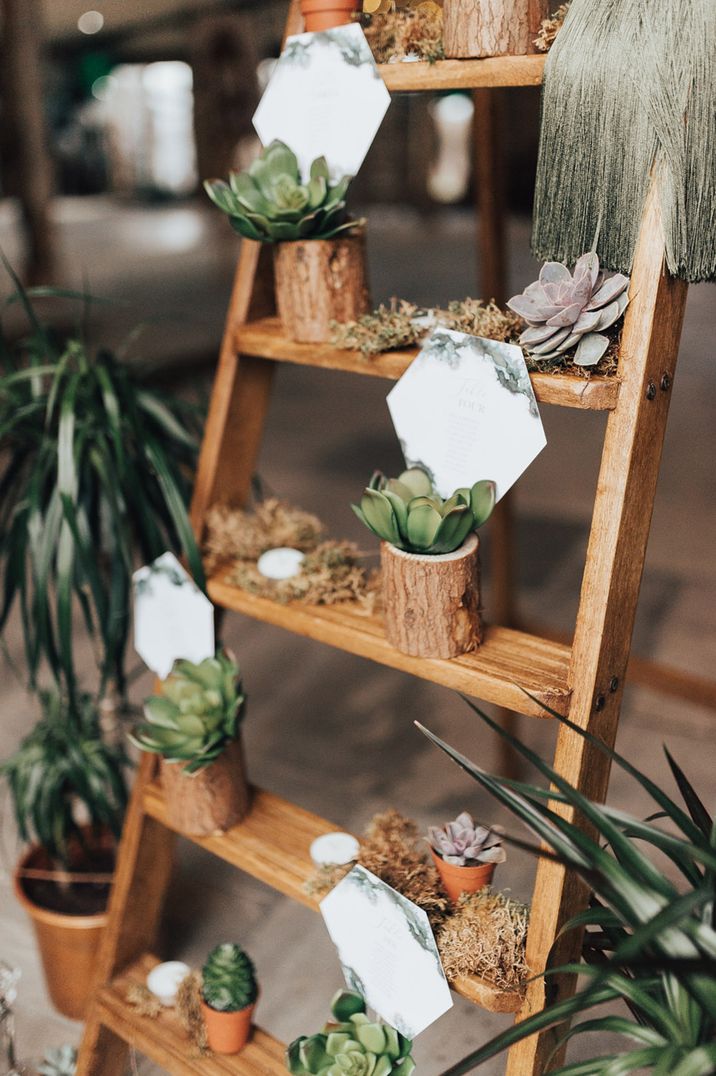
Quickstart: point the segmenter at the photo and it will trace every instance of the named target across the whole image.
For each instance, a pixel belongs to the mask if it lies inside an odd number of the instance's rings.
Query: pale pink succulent
[[[432,848],[445,862],[460,866],[471,865],[475,863],[503,863],[507,856],[501,845],[501,837],[497,829],[476,825],[468,812],[462,812],[455,820],[442,827],[429,827],[428,840]]]
[[[572,274],[563,263],[549,261],[543,266],[538,280],[527,287],[522,294],[512,297],[507,305],[527,322],[528,327],[520,336],[520,344],[537,359],[554,360],[576,346],[574,364],[586,367],[595,366],[609,347],[609,338],[602,333],[622,316],[628,304],[629,277],[619,273],[607,275],[600,271],[598,255],[592,251],[579,258]]]

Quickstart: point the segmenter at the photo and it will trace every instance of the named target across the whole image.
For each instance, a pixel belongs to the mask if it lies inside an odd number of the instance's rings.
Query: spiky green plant
[[[246,697],[242,692],[239,667],[233,659],[221,651],[214,658],[208,658],[197,664],[183,659],[176,661],[169,677],[163,682],[161,694],[150,697],[144,707],[145,720],[136,727],[129,739],[142,750],[161,755],[169,762],[185,762],[184,769],[189,775],[206,766],[220,755],[228,743],[236,739]]]
[[[254,966],[251,960],[238,944],[225,943],[217,946],[211,951],[204,965],[202,975],[202,996],[207,1005],[218,1012],[234,1012],[245,1008],[256,1001],[258,990]]]
[[[582,953],[584,962],[548,968],[544,976],[587,975],[587,985],[518,1023],[463,1059],[442,1076],[461,1076],[514,1043],[540,1031],[557,1027],[555,1054],[571,1039],[589,1033],[616,1033],[636,1045],[552,1070],[552,1076],[612,1076],[648,1070],[659,1076],[711,1076],[716,1070],[716,829],[713,819],[682,770],[665,748],[666,757],[685,808],[637,768],[590,733],[552,711],[554,717],[621,768],[653,799],[658,812],[643,821],[613,807],[591,802],[541,759],[470,702],[473,711],[518,751],[546,780],[550,789],[491,775],[418,724],[422,731],[546,844],[549,852],[523,844],[538,855],[548,854],[582,878],[594,895],[589,908],[571,918],[561,933],[586,931]],[[603,1004],[625,1002],[629,1016],[596,1016],[565,1030],[567,1021]],[[646,850],[666,856],[680,881],[676,885]],[[549,801],[567,805],[576,812],[576,821],[555,812]]]
[[[39,1076],[75,1076],[77,1060],[77,1049],[68,1044],[58,1047],[48,1049],[45,1053],[43,1060],[38,1069]]]
[[[302,239],[329,239],[354,227],[361,222],[349,218],[346,209],[346,194],[352,177],[346,176],[332,185],[326,159],[322,156],[312,162],[308,183],[302,182],[296,155],[283,142],[276,140],[263,150],[247,171],[230,174],[228,183],[222,180],[207,180],[204,185],[207,194],[217,207],[229,216],[232,227],[243,237],[266,242],[292,241]]]
[[[40,720],[11,757],[0,764],[0,776],[7,781],[19,832],[22,840],[39,842],[53,860],[67,863],[72,839],[81,839],[80,823],[85,820],[94,828],[106,827],[118,838],[120,834],[127,795],[124,773],[128,762],[122,747],[105,742],[102,737],[97,706],[89,695],[81,695],[72,703],[53,692],[42,692],[40,696],[43,712]]]
[[[396,479],[388,479],[379,471],[374,473],[362,496],[360,504],[351,506],[358,517],[374,534],[400,549],[410,553],[436,555],[449,553],[459,549],[470,533],[477,530],[489,518],[495,503],[495,483],[488,480],[476,482],[471,489],[459,488],[446,501],[436,493],[430,478],[424,470],[414,467],[405,471]]]
[[[410,1053],[412,1043],[394,1028],[381,1022],[371,1022],[366,1014],[366,1006],[362,995],[348,991],[339,991],[333,998],[331,1009],[334,1020],[325,1024],[322,1032],[309,1036],[301,1036],[290,1044],[286,1052],[286,1065],[292,1076],[392,1076],[409,1076],[416,1067]]]

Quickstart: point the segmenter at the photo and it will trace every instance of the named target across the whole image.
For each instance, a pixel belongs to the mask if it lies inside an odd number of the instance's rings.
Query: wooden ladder
[[[609,745],[614,744],[686,299],[686,285],[665,275],[663,234],[656,190],[652,188],[646,205],[632,274],[631,295],[621,338],[618,376],[585,379],[563,374],[532,374],[532,381],[539,403],[609,413],[575,633],[571,646],[505,627],[490,626],[480,650],[454,660],[416,659],[396,651],[387,643],[380,618],[355,613],[350,606],[325,608],[277,604],[234,588],[220,573],[208,582],[213,603],[523,714],[549,720],[545,706],[567,716]],[[237,1057],[195,1058],[171,1010],[154,1019],[138,1015],[126,1001],[128,984],[145,980],[170,879],[174,838],[167,820],[153,756],[145,755],[140,765],[119,850],[117,870],[97,972],[97,984],[80,1051],[77,1076],[122,1076],[130,1044],[174,1074],[284,1074],[283,1047],[262,1030]],[[396,379],[405,371],[417,352],[398,351],[367,358],[359,353],[291,342],[276,319],[269,249],[245,240],[241,249],[201,453],[192,510],[195,533],[201,539],[207,509],[219,501],[243,504],[248,498],[277,361]],[[311,840],[335,826],[272,794],[257,789],[250,817],[224,835],[191,840],[302,904],[318,909],[303,887],[314,870],[308,851]],[[435,90],[540,84],[543,56],[382,66],[381,72],[390,90]],[[535,973],[542,969],[564,922],[587,902],[584,888],[558,865],[544,859],[538,863],[527,946],[528,963]],[[553,766],[586,795],[601,802],[607,794],[609,761],[577,734],[560,725]],[[461,977],[450,984],[458,993],[492,1012],[514,1012],[519,1020],[545,1006],[545,983],[538,979],[530,984],[525,995],[506,993],[474,977]],[[507,1057],[507,1076],[539,1076],[555,1043],[548,1031],[514,1046]],[[574,958],[576,941],[571,935],[558,941],[557,964]],[[301,29],[298,1],[292,0],[287,33]],[[574,977],[567,977],[555,987],[564,993],[574,988]]]

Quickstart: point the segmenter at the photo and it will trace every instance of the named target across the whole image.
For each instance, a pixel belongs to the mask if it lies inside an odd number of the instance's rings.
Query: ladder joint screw
[[[604,695],[600,693],[596,697],[594,705],[595,711],[599,712],[603,710],[605,705],[606,700]]]
[[[665,372],[662,376],[660,383],[660,387],[662,391],[668,391],[671,386],[671,377],[669,373]]]
[[[648,383],[646,391],[646,398],[650,401],[655,399],[657,391],[655,382],[651,379]]]
[[[614,693],[617,691],[619,684],[619,677],[613,676],[610,681],[609,687],[610,693]]]

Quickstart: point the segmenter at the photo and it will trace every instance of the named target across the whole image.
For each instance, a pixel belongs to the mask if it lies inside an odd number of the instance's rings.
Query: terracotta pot
[[[314,239],[280,242],[274,245],[274,267],[278,312],[287,335],[296,342],[319,343],[331,340],[331,321],[345,322],[358,319],[369,310],[365,240],[362,231],[351,235],[342,235],[332,239]]]
[[[304,27],[306,31],[323,31],[352,22],[351,17],[358,8],[357,0],[301,0],[301,10],[304,20]]]
[[[90,915],[74,915],[47,909],[31,899],[27,892],[23,871],[30,869],[39,870],[53,870],[53,864],[43,847],[33,845],[17,864],[13,879],[15,897],[31,919],[41,958],[48,990],[52,1003],[61,1014],[75,1020],[84,1020],[93,989],[97,957],[102,935],[108,919],[106,911]]]
[[[241,738],[228,745],[216,760],[193,774],[187,774],[181,763],[161,760],[160,771],[168,822],[171,827],[179,832],[196,836],[204,836],[224,832],[244,819],[249,812],[251,796],[246,774]]]
[[[408,655],[429,658],[452,658],[476,649],[482,639],[480,608],[479,544],[477,536],[472,533],[458,550],[444,555],[424,555],[405,552],[386,542],[381,543],[382,587],[386,636],[390,644]]]
[[[239,1053],[246,1044],[250,1036],[252,1019],[255,1003],[248,1006],[241,1010],[230,1012],[220,1012],[211,1008],[202,998],[201,1007],[207,1034],[208,1047],[217,1054],[231,1055]]]
[[[495,864],[491,863],[479,864],[475,866],[459,866],[448,863],[443,859],[431,848],[430,850],[441,880],[442,885],[451,901],[456,902],[462,894],[477,892],[491,883],[495,868]]]

